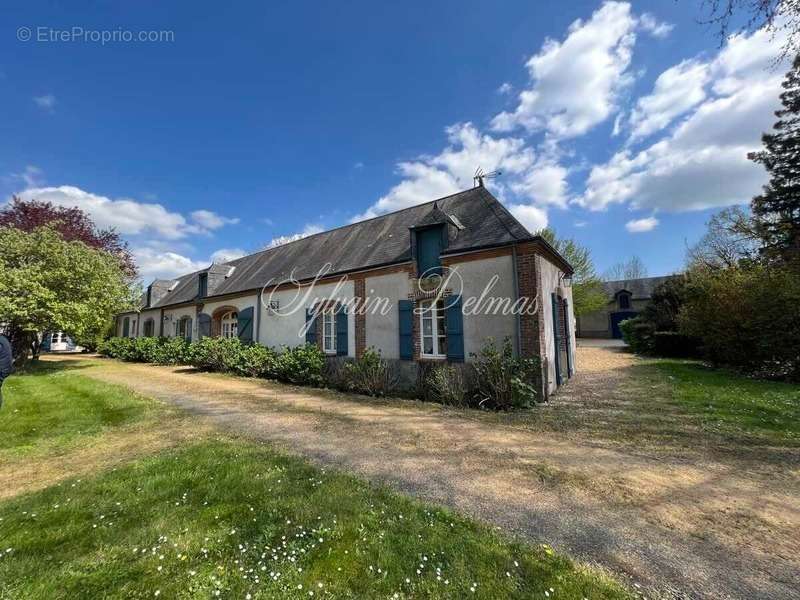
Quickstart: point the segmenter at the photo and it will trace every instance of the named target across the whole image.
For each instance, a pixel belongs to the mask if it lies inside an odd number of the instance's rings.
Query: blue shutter
[[[123,321],[123,324],[122,337],[129,337],[130,329],[130,321],[129,317],[125,317]]]
[[[416,233],[416,245],[418,272],[419,276],[426,272],[429,274],[441,272],[441,264],[440,257],[442,246],[442,227],[433,227],[433,228],[421,230]]]
[[[413,360],[413,302],[409,300],[399,300],[399,334],[400,356],[401,360]]]
[[[574,371],[572,363],[572,359],[570,349],[571,336],[569,326],[570,326],[569,311],[569,304],[567,300],[563,300],[564,314],[564,332],[566,343],[567,374],[569,378],[573,375]]]
[[[455,295],[444,298],[444,303],[446,307],[445,323],[447,338],[447,359],[454,362],[463,362],[465,358],[464,353],[463,317],[461,296]]]
[[[207,314],[201,313],[197,316],[198,326],[198,338],[201,339],[204,337],[211,337],[211,317]]]
[[[253,321],[254,311],[253,307],[248,307],[238,312],[237,324],[239,340],[243,342],[253,342]]]
[[[336,343],[337,355],[342,356],[348,356],[348,318],[346,310],[346,305],[342,305],[336,313],[335,319],[336,337]]]
[[[554,361],[556,376],[556,382],[559,387],[562,383],[560,359],[560,333],[558,309],[558,298],[557,294],[553,293],[551,295],[552,302],[554,349],[555,347],[554,357]]]
[[[192,320],[189,316],[186,319],[185,339],[190,342],[191,342],[192,338]]]
[[[317,345],[316,325],[316,320],[313,309],[306,309],[306,322],[307,326],[306,335],[306,344]],[[309,321],[313,321],[309,324]]]

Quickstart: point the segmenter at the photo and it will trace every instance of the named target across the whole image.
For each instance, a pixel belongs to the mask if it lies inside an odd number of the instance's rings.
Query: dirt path
[[[88,376],[128,386],[141,393],[166,400],[213,421],[217,426],[257,436],[320,464],[338,466],[430,501],[436,501],[535,541],[545,541],[578,557],[629,577],[651,596],[727,598],[800,598],[800,490],[798,465],[757,467],[703,456],[670,458],[537,431],[486,420],[473,413],[410,402],[385,402],[252,380],[196,373],[188,369],[129,364],[97,359],[82,371]],[[624,381],[628,357],[604,348],[580,348],[583,371],[564,391],[562,403],[614,393]]]

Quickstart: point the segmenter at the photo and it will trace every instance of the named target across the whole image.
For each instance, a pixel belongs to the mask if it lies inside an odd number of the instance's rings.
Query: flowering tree
[[[99,229],[87,214],[77,207],[71,208],[56,206],[49,202],[34,200],[27,201],[14,196],[9,204],[0,210],[0,227],[6,226],[29,232],[46,225],[52,226],[65,241],[80,241],[89,247],[104,251],[117,258],[126,276],[133,281],[136,275],[136,266],[127,244],[114,229]]]
[[[92,345],[108,330],[114,314],[130,305],[133,293],[118,258],[104,251],[92,248],[79,241],[65,241],[52,225],[27,231],[8,226],[0,228],[0,323],[10,338],[17,361],[25,360],[32,349],[35,357],[38,350],[38,332],[59,330],[68,331],[79,343]]]

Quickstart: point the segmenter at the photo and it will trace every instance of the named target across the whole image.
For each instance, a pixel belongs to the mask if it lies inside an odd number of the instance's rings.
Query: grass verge
[[[465,598],[626,598],[627,590],[602,573],[576,564],[546,546],[535,546],[511,541],[491,529],[446,510],[427,505],[344,474],[324,471],[247,439],[205,434],[203,439],[103,468],[101,460],[92,475],[68,478],[42,489],[0,502],[0,598],[124,597],[129,598]],[[95,452],[116,452],[113,439],[163,412],[157,404],[119,388],[94,382],[75,372],[43,370],[12,379],[7,409],[25,417],[7,429],[13,437],[2,446],[5,453],[35,453],[43,460],[45,448],[57,452],[93,439]]]

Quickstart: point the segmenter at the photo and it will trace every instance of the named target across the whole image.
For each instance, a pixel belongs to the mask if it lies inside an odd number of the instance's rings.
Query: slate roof
[[[614,299],[615,295],[619,292],[624,290],[631,293],[633,299],[649,299],[652,295],[653,290],[659,285],[669,280],[681,276],[677,275],[672,275],[668,276],[654,277],[603,282],[603,289],[610,301]]]
[[[538,236],[531,235],[485,187],[476,187],[443,198],[313,235],[224,263],[235,268],[228,277],[217,285],[212,296],[218,296],[259,289],[271,281],[277,284],[289,277],[294,269],[294,277],[300,281],[313,278],[327,262],[333,266],[328,274],[337,274],[411,261],[410,235],[409,229],[440,215],[454,215],[463,228],[456,228],[444,253],[449,254],[482,248],[505,245],[518,241],[537,239],[554,253],[554,260],[560,261],[565,269],[571,272],[569,264]],[[173,289],[150,307],[155,308],[195,301],[198,290],[198,275],[208,268],[179,277]]]

